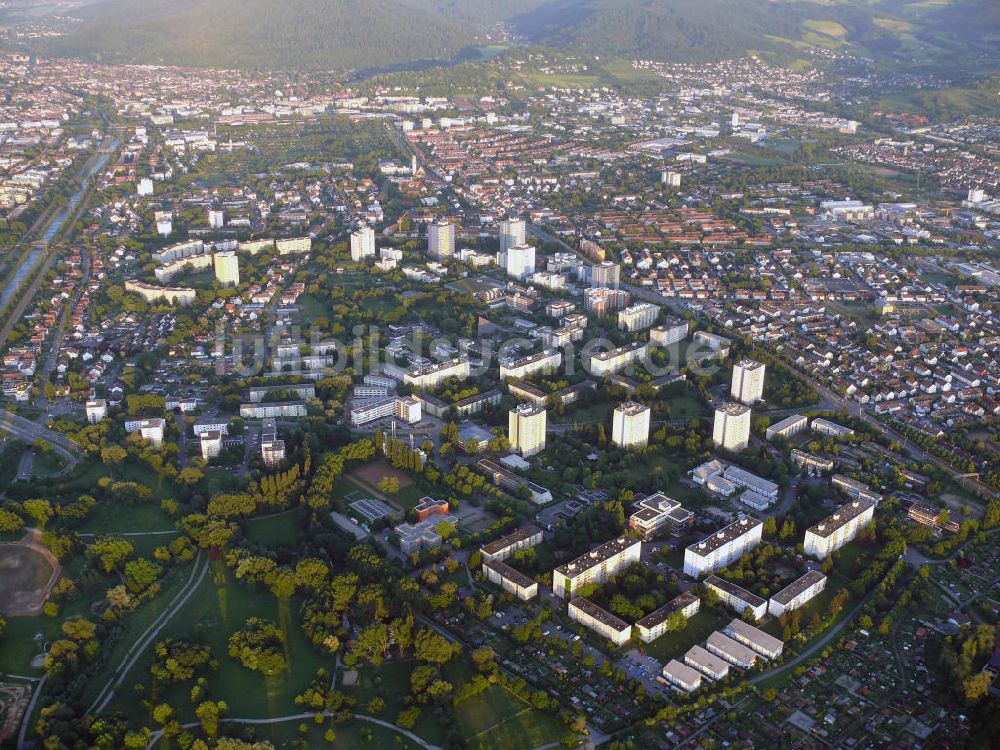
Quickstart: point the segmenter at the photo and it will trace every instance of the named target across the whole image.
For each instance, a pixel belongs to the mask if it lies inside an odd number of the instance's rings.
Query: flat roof
[[[842,506],[827,518],[808,529],[806,533],[811,533],[822,538],[827,538],[831,536],[838,530],[875,506],[871,503],[862,499],[857,499]]]
[[[622,403],[614,410],[628,416],[633,416],[638,415],[646,411],[649,411],[649,407],[634,401],[627,401]]]
[[[625,536],[620,537],[604,543],[573,560],[556,568],[558,572],[568,577],[573,577],[602,563],[622,552],[634,546],[640,545],[641,541]]]
[[[781,653],[784,644],[783,641],[765,632],[760,629],[735,617],[727,626],[727,630],[736,633],[762,648],[765,651],[773,653]]]
[[[513,545],[526,540],[539,533],[541,533],[539,528],[533,525],[528,525],[518,529],[511,533],[485,545],[481,548],[483,553],[490,555],[495,554]]]
[[[706,586],[711,586],[719,589],[730,595],[734,596],[752,608],[757,608],[767,603],[764,599],[741,587],[731,582],[725,580],[715,575],[711,575],[703,581]]]
[[[802,576],[788,585],[770,598],[785,606],[797,596],[812,586],[826,579],[826,576],[817,570],[810,570]]]
[[[750,411],[750,407],[739,403],[731,402],[727,402],[716,408],[717,412],[721,411],[730,416],[740,416]]]
[[[751,516],[744,516],[699,542],[689,545],[687,549],[700,556],[705,556],[749,532],[754,528],[763,525],[761,521]]]
[[[533,579],[501,561],[484,561],[483,566],[490,568],[496,572],[502,577],[509,580],[520,588],[529,588],[537,582]]]
[[[604,624],[620,632],[632,627],[628,623],[589,600],[584,597],[576,597],[569,602],[569,607],[574,607],[582,611],[586,614]]]
[[[791,427],[798,423],[805,421],[807,423],[807,419],[804,415],[794,414],[783,419],[776,423],[769,426],[767,430],[776,431],[781,431]]]
[[[674,612],[685,608],[691,604],[698,601],[698,597],[689,592],[684,592],[679,595],[661,607],[648,614],[644,617],[637,621],[636,626],[642,628],[651,629],[662,623]]]
[[[596,359],[601,361],[605,361],[617,356],[620,356],[640,350],[646,350],[647,343],[637,342],[609,351],[595,353],[590,355],[592,359]]]

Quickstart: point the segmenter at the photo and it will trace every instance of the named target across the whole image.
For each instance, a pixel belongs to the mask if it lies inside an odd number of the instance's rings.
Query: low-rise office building
[[[793,463],[804,471],[815,473],[825,473],[833,470],[834,466],[833,460],[817,456],[794,448],[789,455]]]
[[[845,427],[825,419],[817,417],[813,419],[810,426],[812,430],[821,434],[837,438],[849,437],[855,434],[853,429]]]
[[[680,534],[687,530],[693,523],[693,513],[683,508],[679,502],[670,498],[660,491],[639,500],[634,505],[635,509],[629,519],[629,527],[647,539],[653,537],[662,530],[666,530],[673,534]]]
[[[853,499],[860,499],[871,503],[876,506],[882,501],[882,495],[874,491],[867,485],[862,482],[840,474],[834,474],[831,479],[832,484],[840,489],[849,497]]]

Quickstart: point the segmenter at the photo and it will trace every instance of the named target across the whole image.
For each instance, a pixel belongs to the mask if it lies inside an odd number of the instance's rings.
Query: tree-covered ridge
[[[476,33],[470,22],[387,0],[286,0],[280,3],[256,0],[112,0],[77,11],[84,20],[80,33],[51,41],[51,53],[94,58],[108,63],[135,62],[255,69],[362,68],[426,59],[447,60],[473,41]]]

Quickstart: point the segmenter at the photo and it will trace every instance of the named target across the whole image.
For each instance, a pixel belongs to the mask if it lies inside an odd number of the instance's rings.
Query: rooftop
[[[631,627],[628,623],[611,613],[587,599],[583,597],[576,597],[570,601],[569,606],[577,608],[596,620],[620,632],[625,630]]]
[[[636,623],[637,627],[648,629],[653,628],[662,623],[674,612],[683,609],[697,601],[698,597],[689,592],[684,592],[679,595],[661,607],[648,614]]]
[[[533,579],[501,561],[494,561],[490,560],[483,563],[483,568],[490,568],[504,578],[510,581],[520,588],[528,588],[536,583]]]
[[[495,554],[511,546],[528,539],[535,535],[540,533],[540,529],[533,525],[528,525],[518,529],[511,533],[485,545],[481,548],[483,553],[489,555]]]
[[[686,549],[700,556],[705,556],[748,533],[756,527],[762,526],[762,522],[750,516],[744,516],[699,542],[689,545]]]
[[[715,575],[710,575],[704,582],[706,586],[711,586],[717,588],[726,593],[737,598],[752,608],[760,607],[766,603],[764,599],[741,587],[731,582],[725,580]]]
[[[771,597],[781,604],[786,605],[790,602],[797,596],[812,586],[818,583],[827,577],[820,572],[815,570],[810,570],[802,576],[788,585],[780,591]]]
[[[556,568],[558,572],[569,577],[575,576],[584,571],[601,564],[630,548],[642,544],[637,540],[626,536],[622,536],[602,544],[570,562]]]
[[[867,501],[859,499],[844,505],[824,520],[809,528],[807,532],[823,538],[827,538],[833,535],[836,531],[845,526],[875,506]]]

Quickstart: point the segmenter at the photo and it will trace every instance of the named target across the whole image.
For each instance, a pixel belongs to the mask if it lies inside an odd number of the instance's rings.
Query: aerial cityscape
[[[0,30],[0,749],[405,750],[1000,748],[1000,5],[986,0],[240,0],[1,0]]]

